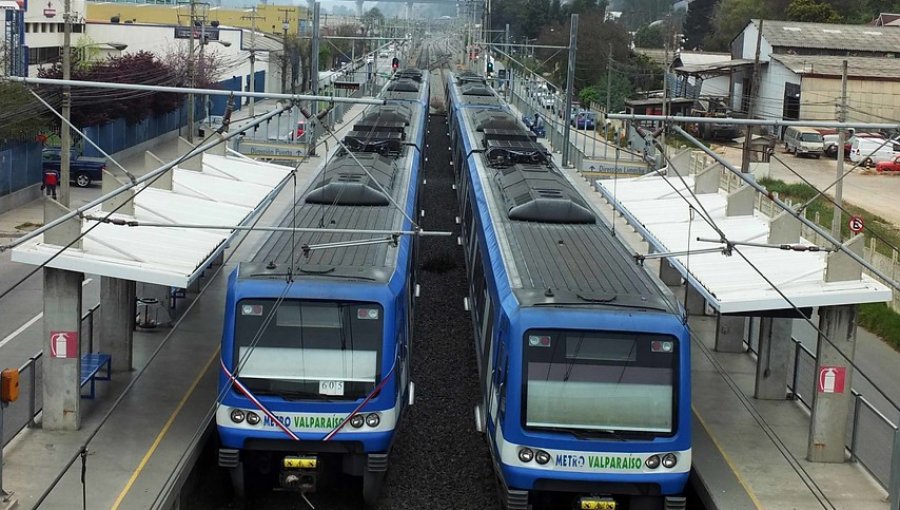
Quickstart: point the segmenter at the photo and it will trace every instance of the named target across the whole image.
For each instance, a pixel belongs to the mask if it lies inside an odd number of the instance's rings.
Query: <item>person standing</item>
[[[56,188],[59,182],[59,174],[53,168],[44,170],[41,190],[45,191],[46,195],[52,197],[55,201],[57,198]]]

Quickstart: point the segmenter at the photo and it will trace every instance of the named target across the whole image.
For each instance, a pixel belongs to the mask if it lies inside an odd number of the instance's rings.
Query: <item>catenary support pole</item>
[[[319,55],[320,33],[320,2],[315,2],[313,8],[312,34],[311,49],[311,69],[310,73],[311,81],[311,87],[313,94],[318,95],[319,81]],[[317,125],[313,122],[307,123],[309,155],[315,156],[315,149],[317,137]],[[318,101],[313,100],[310,110],[313,115],[318,114]]]
[[[751,89],[746,93],[750,95],[748,108],[747,118],[754,119],[758,93],[760,74],[760,57],[763,26],[763,20],[760,20],[758,30],[752,79],[751,80]],[[742,162],[741,169],[742,173],[749,173],[750,156],[752,148],[752,139],[754,135],[754,125],[747,125],[742,155]]]
[[[577,40],[578,23],[579,14],[571,14],[571,20],[567,78],[566,89],[565,109],[562,116],[563,126],[563,140],[562,163],[563,167],[568,167],[570,162],[570,114],[572,106],[572,97],[574,93],[575,66],[576,62]]]
[[[845,151],[844,146],[846,138],[846,130],[841,127],[838,131],[836,170],[836,181],[834,195],[835,206],[832,224],[832,234],[836,239],[841,240],[842,222],[843,217],[839,209],[842,203],[842,193],[844,173],[844,161]],[[848,64],[848,60],[842,60],[841,96],[837,114],[837,122],[845,122],[846,118],[847,96]]]

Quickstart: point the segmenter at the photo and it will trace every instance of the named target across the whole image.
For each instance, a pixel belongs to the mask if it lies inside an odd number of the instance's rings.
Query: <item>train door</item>
[[[489,396],[488,414],[487,419],[488,429],[496,433],[496,428],[498,416],[504,407],[505,383],[506,352],[504,343],[498,340],[497,344],[495,360],[492,360],[493,366],[493,370],[491,374],[491,384]]]

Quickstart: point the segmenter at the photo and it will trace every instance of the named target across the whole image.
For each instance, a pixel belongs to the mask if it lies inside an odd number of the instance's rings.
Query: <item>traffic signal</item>
[[[493,71],[494,65],[492,61],[489,61],[487,64],[487,73],[493,73]]]

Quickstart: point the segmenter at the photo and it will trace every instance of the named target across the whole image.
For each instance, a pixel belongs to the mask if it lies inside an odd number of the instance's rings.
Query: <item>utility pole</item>
[[[319,48],[320,30],[319,26],[320,16],[320,2],[316,1],[313,7],[312,36],[311,45],[311,67],[310,72],[312,95],[318,95],[319,79]],[[315,150],[317,138],[316,127],[315,121],[307,123],[308,139],[307,137],[308,149],[307,151],[310,156],[315,156]],[[310,110],[314,118],[318,112],[318,101],[314,100]]]
[[[292,9],[283,8],[278,10],[284,14],[282,26],[283,32],[283,46],[281,80],[281,92],[284,93],[286,88],[287,60],[288,58],[287,49],[287,40],[288,30],[290,26],[290,20],[289,15],[292,11]]]
[[[563,167],[567,167],[569,164],[570,146],[569,142],[570,138],[570,123],[569,119],[572,106],[572,98],[574,91],[575,67],[577,44],[578,14],[571,14],[569,51],[567,75],[565,108],[563,113],[564,131],[562,162]]]
[[[747,118],[752,119],[755,114],[755,109],[756,97],[758,93],[760,74],[759,68],[760,62],[761,42],[763,26],[763,20],[760,19],[759,24],[756,45],[753,74],[751,82],[750,99],[748,107]],[[750,156],[752,148],[752,139],[754,132],[754,126],[748,125],[746,130],[742,158],[741,173],[749,173]]]
[[[66,207],[70,206],[70,187],[71,143],[71,132],[68,124],[71,116],[71,87],[67,84],[63,89],[62,112],[63,120],[61,124],[61,148],[60,175],[58,184],[59,190],[59,203]],[[64,0],[64,19],[63,62],[63,80],[71,80],[71,0]]]
[[[190,18],[189,22],[190,30],[188,63],[188,72],[191,89],[195,88],[195,64],[194,60],[195,42],[194,32],[196,11],[195,10],[195,0],[190,0]],[[186,138],[188,142],[193,142],[194,125],[195,117],[195,97],[193,91],[188,94],[188,129]]]
[[[610,114],[611,106],[611,86],[612,64],[613,61],[612,56],[612,45],[610,41],[608,45],[607,81],[606,100],[606,112],[604,116],[604,139],[606,143],[604,145],[604,158],[607,158],[609,143],[608,135],[609,129],[609,124],[608,115]],[[595,124],[595,135],[597,127]]]
[[[262,16],[258,15],[256,6],[253,7],[250,15],[241,17],[244,19],[251,19],[250,66],[250,75],[249,90],[251,93],[255,92],[255,62],[256,58],[255,54],[256,38],[256,20],[265,18]],[[249,99],[249,116],[253,118],[254,114],[255,98],[251,96]]]
[[[839,241],[841,240],[842,222],[842,214],[840,208],[842,204],[843,167],[845,151],[844,147],[846,136],[846,132],[844,128],[839,128],[838,132],[835,193],[834,200],[835,204],[832,225],[832,236]],[[838,122],[846,122],[847,102],[848,66],[848,62],[845,58],[842,62],[841,95],[837,118]]]
[[[663,151],[663,156],[662,160],[665,164],[667,154],[666,135],[666,121],[665,119],[668,115],[668,85],[669,63],[669,50],[671,30],[671,17],[667,14],[666,21],[666,34],[664,38],[664,65],[663,82],[662,105],[662,114],[664,118],[662,122],[660,135],[661,147]]]

